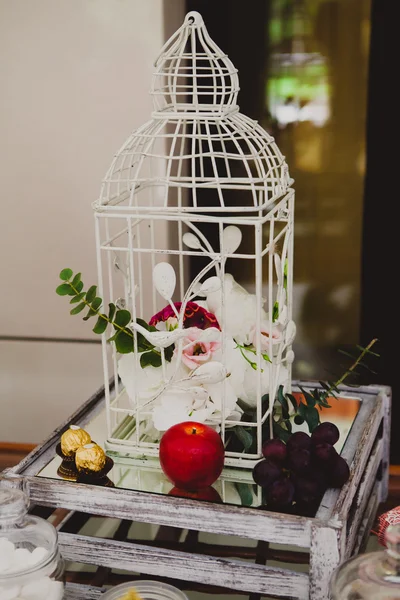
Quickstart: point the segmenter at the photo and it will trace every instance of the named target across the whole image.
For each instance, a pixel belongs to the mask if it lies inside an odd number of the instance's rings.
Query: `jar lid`
[[[136,591],[143,600],[188,600],[188,597],[179,589],[171,585],[156,581],[148,580],[138,580],[121,584],[109,590],[102,596],[102,600],[120,600],[130,591]]]
[[[29,507],[29,498],[22,490],[10,487],[6,487],[0,486],[0,522],[10,521],[10,522],[18,520],[26,514]]]

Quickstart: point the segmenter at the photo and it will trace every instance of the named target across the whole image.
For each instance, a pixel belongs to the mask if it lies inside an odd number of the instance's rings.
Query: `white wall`
[[[152,106],[148,93],[154,61],[165,39],[180,23],[183,15],[182,0],[0,0],[0,361],[0,441],[38,442],[102,384],[100,346],[92,344],[35,342],[24,341],[26,337],[93,339],[90,324],[69,315],[67,300],[55,295],[59,271],[66,266],[82,271],[86,283],[96,283],[94,232],[91,203],[98,195],[100,184],[114,153],[132,130],[149,118]]]

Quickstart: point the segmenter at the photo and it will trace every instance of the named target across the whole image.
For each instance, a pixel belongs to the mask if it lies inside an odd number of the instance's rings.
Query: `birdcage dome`
[[[132,134],[115,156],[102,185],[100,197],[94,208],[151,211],[155,208],[168,211],[197,212],[248,212],[262,210],[281,197],[291,185],[287,164],[274,139],[255,121],[240,113],[236,102],[239,86],[237,71],[230,60],[211,39],[199,14],[191,11],[186,17],[183,24],[164,46],[157,61],[151,90],[155,109],[150,120]],[[213,189],[214,193],[203,194],[203,189]]]

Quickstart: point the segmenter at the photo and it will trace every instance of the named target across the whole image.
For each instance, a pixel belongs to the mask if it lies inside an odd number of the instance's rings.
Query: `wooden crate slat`
[[[381,438],[377,442],[364,472],[358,489],[355,495],[351,509],[352,519],[347,528],[347,535],[345,557],[343,558],[347,558],[352,554],[352,550],[354,546],[362,520],[373,488],[376,484],[376,477],[378,469],[382,459],[383,447],[383,442]]]
[[[59,538],[61,551],[66,560],[81,562],[175,579],[191,581],[220,586],[237,590],[300,600],[308,599],[309,578],[308,574],[235,560],[231,560],[204,555],[168,550],[112,540],[60,533]]]
[[[28,477],[32,502],[46,506],[57,507],[103,516],[184,528],[226,535],[235,535],[247,538],[268,541],[278,540],[283,544],[290,544],[305,548],[309,548],[311,527],[309,518],[240,507],[224,505],[120,489],[101,487],[55,480],[50,485],[47,479],[36,477]]]
[[[64,600],[98,600],[101,596],[104,590],[100,588],[96,588],[72,583],[67,583],[65,592],[64,596]]]

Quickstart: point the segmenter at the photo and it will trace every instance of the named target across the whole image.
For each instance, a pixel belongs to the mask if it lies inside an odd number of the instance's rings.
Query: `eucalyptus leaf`
[[[125,309],[121,309],[116,312],[114,319],[114,323],[120,327],[123,328],[128,325],[131,321],[131,315],[129,311]]]
[[[115,304],[111,303],[109,303],[109,310],[108,317],[109,321],[113,321],[114,316],[115,314],[116,308]]]
[[[71,291],[73,291],[69,283],[63,283],[65,284],[60,284],[56,289],[56,293],[61,296],[69,295]]]
[[[133,344],[133,337],[129,336],[125,331],[119,331],[115,339],[115,343],[116,349],[119,353],[124,354],[130,353],[134,351]]]
[[[288,393],[287,392],[286,397],[290,402],[292,405],[295,412],[297,412],[298,408],[298,403],[296,399],[292,394]]]
[[[76,288],[76,286],[81,280],[81,273],[77,273],[74,277],[71,283],[72,285],[72,286]]]
[[[92,285],[88,290],[86,293],[86,299],[88,303],[90,303],[95,299],[97,290],[97,286],[96,285]]]
[[[100,334],[104,333],[107,328],[108,323],[107,318],[105,314],[101,314],[103,315],[100,315],[93,329],[93,333]]]
[[[81,293],[80,293],[75,296],[70,300],[70,304],[78,303],[79,302],[85,297],[85,293],[83,292]]]
[[[302,416],[298,415],[297,414],[294,418],[294,423],[297,425],[302,425],[304,422],[304,418]]]
[[[73,271],[69,268],[66,268],[61,271],[59,276],[61,280],[66,281],[70,279],[73,275]]]
[[[140,365],[142,369],[148,366],[159,367],[161,366],[162,360],[160,355],[153,351],[149,351],[142,354],[141,353],[140,360]]]
[[[80,293],[81,292],[82,292],[84,285],[85,284],[81,281],[79,281],[76,285],[75,287],[76,291]]]
[[[70,312],[71,315],[75,315],[79,313],[83,310],[85,309],[86,305],[84,302],[82,302],[72,309]]]
[[[274,421],[273,426],[274,436],[277,437],[286,443],[289,439],[291,435],[292,434],[288,431],[278,423]]]

